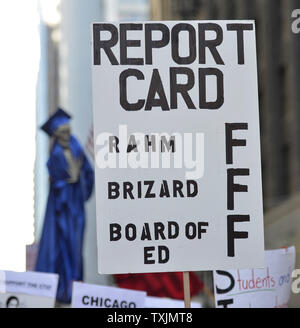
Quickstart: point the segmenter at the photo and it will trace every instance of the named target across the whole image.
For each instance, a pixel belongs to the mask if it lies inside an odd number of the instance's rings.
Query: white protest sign
[[[54,307],[58,283],[58,275],[50,273],[28,272],[0,271],[0,307],[24,307],[28,308],[47,307]]]
[[[254,21],[164,21],[158,22],[124,23],[92,23],[92,63],[96,196],[98,248],[98,267],[100,273],[124,273],[190,271],[237,268],[263,267],[264,251],[261,173],[255,29]]]
[[[144,307],[146,295],[146,292],[113,287],[103,286],[84,283],[75,282],[73,283],[72,300],[72,307],[75,308],[140,308]]]
[[[42,296],[31,295],[27,294],[11,293],[6,293],[4,294],[0,294],[0,308],[54,308],[55,306],[55,298]]]
[[[182,300],[177,300],[168,298],[156,297],[151,296],[147,296],[146,298],[145,307],[148,308],[184,308],[185,306],[184,301]],[[196,302],[191,302],[191,308],[200,308],[202,307],[200,303]]]
[[[295,267],[295,247],[291,247],[287,249],[282,249],[265,251],[265,267],[262,269],[251,269],[222,271],[213,271],[216,307],[225,307],[246,308],[250,307],[257,308],[261,308],[288,307],[288,303],[290,296],[292,277],[292,272]]]

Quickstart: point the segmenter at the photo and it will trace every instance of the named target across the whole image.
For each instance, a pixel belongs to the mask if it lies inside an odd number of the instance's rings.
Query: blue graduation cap
[[[58,108],[56,112],[41,126],[41,129],[46,132],[49,136],[52,136],[54,132],[60,125],[67,124],[69,121],[71,117],[70,115],[60,108]]]

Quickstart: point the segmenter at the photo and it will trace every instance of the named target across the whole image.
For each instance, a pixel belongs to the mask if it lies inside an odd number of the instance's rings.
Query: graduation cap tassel
[[[185,308],[190,308],[190,285],[189,272],[183,272],[183,280],[184,294],[184,298]]]

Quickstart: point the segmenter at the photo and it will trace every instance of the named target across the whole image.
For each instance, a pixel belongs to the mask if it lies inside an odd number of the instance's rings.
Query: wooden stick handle
[[[190,300],[190,287],[189,272],[183,272],[183,280],[184,294],[184,298],[185,308],[190,308],[191,303]]]

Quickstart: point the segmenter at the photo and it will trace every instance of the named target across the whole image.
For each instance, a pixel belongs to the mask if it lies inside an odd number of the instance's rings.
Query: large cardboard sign
[[[145,303],[146,292],[113,287],[103,286],[84,283],[78,282],[73,282],[72,301],[72,307],[75,308],[143,308]]]
[[[164,21],[158,22],[124,23],[92,23],[92,65],[97,223],[98,245],[98,265],[100,273],[124,273],[207,270],[218,269],[263,267],[264,249],[258,101],[255,26],[254,21]]]
[[[58,275],[56,274],[33,272],[0,271],[0,308],[48,308],[54,307],[56,297],[58,281]]]
[[[257,308],[275,308],[288,307],[288,303],[291,291],[292,273],[295,267],[295,247],[290,247],[287,249],[282,249],[265,251],[265,267],[261,269],[235,270],[224,271],[222,270],[214,271],[214,283],[216,307],[225,307],[246,308],[250,307]]]

